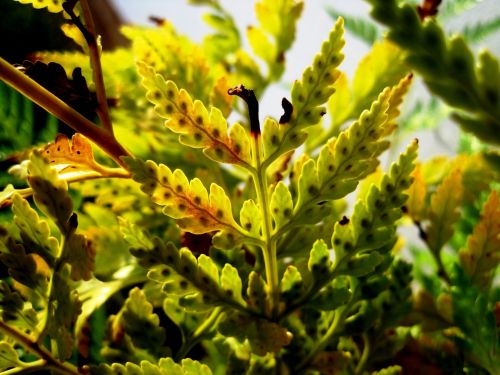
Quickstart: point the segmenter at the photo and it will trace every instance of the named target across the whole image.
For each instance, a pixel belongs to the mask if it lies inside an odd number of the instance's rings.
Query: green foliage
[[[218,0],[189,0],[191,4],[209,8],[205,20],[213,30],[200,44],[177,32],[170,22],[154,17],[155,27],[124,26],[123,31],[132,46],[109,52],[99,50],[86,1],[69,2],[81,11],[62,31],[79,45],[80,52],[41,52],[36,66],[46,72],[44,90],[22,71],[0,60],[2,79],[76,130],[74,136],[40,134],[32,120],[32,104],[2,87],[0,115],[4,128],[0,152],[15,162],[0,197],[0,371],[5,373],[124,374],[246,374],[307,373],[399,374],[410,370],[398,352],[419,356],[409,361],[431,362],[443,373],[451,368],[472,373],[498,372],[498,288],[499,206],[495,152],[464,140],[462,148],[469,154],[417,163],[418,140],[412,141],[385,173],[379,167],[387,149],[389,163],[399,151],[394,143],[403,101],[413,79],[412,68],[450,107],[445,107],[435,98],[418,100],[403,118],[405,132],[433,126],[450,111],[474,125],[476,134],[491,137],[497,116],[498,61],[484,52],[477,67],[463,38],[446,40],[435,19],[420,21],[414,9],[397,1],[383,3],[372,0],[375,16],[390,26],[389,40],[375,41],[380,31],[363,19],[339,18],[310,66],[294,81],[279,120],[266,116],[260,129],[259,100],[266,87],[282,78],[304,4],[301,0],[256,1],[256,23],[241,36],[235,21]],[[341,69],[344,26],[372,45],[351,79]],[[84,101],[77,89],[92,99],[92,121],[78,114]],[[463,0],[437,14],[438,20],[476,2]],[[63,2],[21,1],[59,13]],[[420,240],[397,229],[406,224],[415,224]],[[477,27],[474,35],[486,35],[495,25]],[[64,76],[67,71],[75,72],[73,81]],[[438,118],[429,121],[426,110]]]
[[[419,17],[415,9],[409,4],[398,5],[398,1],[383,2],[376,0],[369,0],[373,7],[372,12],[373,17],[390,28],[388,38],[396,43],[407,51],[406,59],[409,65],[421,74],[427,86],[432,92],[440,97],[448,104],[462,110],[453,114],[453,118],[466,130],[473,133],[482,140],[495,144],[499,142],[496,138],[496,128],[500,127],[498,120],[499,116],[500,84],[499,85],[500,70],[498,60],[486,51],[481,52],[476,62],[471,50],[462,37],[458,36],[447,38],[443,30],[435,20],[430,19],[420,22]]]

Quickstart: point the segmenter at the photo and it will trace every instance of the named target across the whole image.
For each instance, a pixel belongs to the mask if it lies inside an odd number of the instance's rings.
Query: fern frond
[[[379,0],[367,0],[373,5],[372,12],[373,17],[390,28],[388,38],[407,51],[406,59],[409,65],[421,74],[425,83],[432,92],[443,99],[446,103],[462,111],[454,114],[453,118],[459,123],[464,130],[471,132],[484,141],[491,143],[500,144],[500,68],[498,60],[488,52],[484,51],[480,53],[477,63],[471,50],[462,37],[458,36],[446,37],[442,27],[438,25],[434,19],[428,18],[421,22],[415,8],[406,2],[400,6],[396,0],[383,1]]]
[[[384,251],[384,246],[393,244],[396,239],[396,222],[402,215],[402,208],[405,204],[408,197],[405,192],[410,186],[412,182],[411,174],[414,168],[414,161],[417,156],[418,143],[416,139],[399,158],[398,162],[392,165],[388,174],[384,175],[379,186],[373,185],[366,198],[356,204],[351,218],[347,223],[345,219],[336,224],[332,238],[332,242],[335,252],[335,261],[333,268],[336,272],[345,273],[349,275],[357,275],[369,273],[383,260],[379,253]]]
[[[331,200],[340,199],[355,189],[359,181],[374,171],[379,163],[377,157],[389,146],[389,142],[383,139],[395,130],[394,117],[398,112],[396,108],[400,103],[400,97],[407,88],[410,79],[404,79],[401,84],[392,89],[388,88],[383,91],[372,105],[369,111],[365,111],[361,114],[360,118],[344,131],[340,133],[338,137],[331,140],[321,149],[317,161],[309,160],[303,165],[298,183],[298,197],[295,205],[291,222],[302,217],[310,222],[316,222],[318,215],[317,211],[321,209],[320,202]]]
[[[434,254],[438,254],[443,246],[451,237],[453,233],[453,226],[460,217],[460,212],[459,210],[462,199],[463,192],[462,179],[462,171],[457,168],[448,175],[439,186],[431,199],[430,209],[428,217],[430,221],[430,224],[426,231],[427,237],[427,242],[430,249]]]
[[[344,44],[343,35],[343,19],[340,18],[336,23],[327,40],[323,44],[320,52],[315,58],[313,64],[305,70],[300,81],[295,82],[292,89],[292,101],[293,111],[289,123],[279,124],[271,120],[265,122],[263,132],[265,161],[263,165],[268,166],[281,155],[303,143],[307,136],[302,130],[307,127],[318,123],[326,110],[323,105],[334,92],[333,86],[340,73],[336,68],[344,58],[341,51]]]
[[[264,60],[268,67],[268,80],[275,81],[281,77],[284,71],[285,65],[285,53],[291,46],[295,38],[296,23],[301,14],[304,5],[302,0],[260,0],[255,4],[256,16],[259,26],[252,26],[247,29],[247,35],[250,46],[256,55]]]
[[[460,262],[466,274],[471,278],[472,282],[482,288],[487,289],[491,284],[496,269],[500,261],[500,203],[497,191],[493,190],[490,195],[483,208],[480,221],[474,228],[473,233],[467,238],[467,248],[460,250]]]
[[[242,281],[236,268],[229,264],[225,264],[220,273],[216,264],[213,259],[203,254],[196,258],[190,250],[186,248],[179,250],[171,243],[164,244],[159,238],[152,238],[152,247],[131,248],[131,253],[138,258],[141,265],[149,269],[148,278],[161,285],[163,291],[180,297],[179,301],[180,305],[192,311],[204,311],[209,310],[216,306],[229,306],[241,310],[245,308],[246,303],[242,296]]]
[[[174,82],[166,80],[151,67],[142,62],[137,62],[138,70],[143,79],[142,84],[148,89],[147,96],[148,100],[155,105],[155,110],[158,115],[166,120],[165,125],[174,132],[180,134],[179,141],[188,146],[195,148],[203,148],[205,155],[218,162],[236,164],[251,169],[250,139],[245,129],[238,122],[232,126],[229,133],[227,122],[219,109],[212,107],[210,113],[202,102],[198,100],[193,101],[188,92],[183,89],[179,90]]]
[[[466,26],[461,32],[466,40],[472,43],[476,43],[484,39],[494,33],[500,31],[500,17],[497,17],[490,20],[484,22],[480,22],[474,25]]]
[[[40,9],[47,8],[48,11],[52,13],[56,13],[63,12],[64,10],[62,6],[65,1],[66,0],[14,0],[16,1],[23,4],[30,4],[36,9]]]
[[[354,36],[363,41],[370,46],[374,44],[379,37],[380,33],[379,29],[377,25],[363,18],[345,14],[331,7],[327,7],[327,11],[330,16],[335,19],[341,17],[344,19],[345,25],[346,30],[354,35]]]

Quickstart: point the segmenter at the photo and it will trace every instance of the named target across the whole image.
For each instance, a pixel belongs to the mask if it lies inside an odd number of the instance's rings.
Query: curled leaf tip
[[[234,95],[238,96],[243,99],[246,103],[248,107],[249,116],[250,122],[250,128],[252,136],[257,136],[261,133],[260,129],[259,114],[259,104],[257,99],[253,90],[246,89],[241,83],[240,85],[233,88],[228,88],[228,95]]]
[[[284,97],[282,100],[282,107],[284,111],[284,114],[280,117],[279,124],[284,124],[289,122],[293,113],[293,106],[291,102],[286,98]]]

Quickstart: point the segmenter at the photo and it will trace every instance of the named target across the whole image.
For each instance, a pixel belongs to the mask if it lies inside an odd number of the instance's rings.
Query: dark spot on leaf
[[[343,217],[339,222],[340,225],[347,225],[349,222],[349,218],[348,218],[345,216],[343,216]]]

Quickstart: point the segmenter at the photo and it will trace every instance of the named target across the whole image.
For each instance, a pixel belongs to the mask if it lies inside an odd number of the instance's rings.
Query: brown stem
[[[43,108],[76,131],[84,135],[96,144],[120,165],[125,168],[128,168],[121,159],[122,156],[130,156],[130,154],[109,132],[93,123],[58,98],[49,91],[27,76],[12,66],[0,56],[0,79],[31,100]]]
[[[73,21],[78,20],[78,23],[75,23],[83,32],[88,45],[91,65],[93,73],[93,77],[96,91],[97,102],[99,107],[97,113],[105,129],[111,134],[113,134],[113,129],[110,117],[102,70],[98,45],[96,36],[95,27],[90,7],[87,0],[80,0],[80,4],[82,9],[85,22],[85,26],[83,26],[77,16],[72,12],[70,15]],[[83,31],[84,28],[86,32]]]
[[[45,348],[41,346],[31,337],[15,328],[8,325],[0,320],[0,330],[30,351],[45,360],[45,368],[51,368],[62,374],[75,375],[81,375],[74,365],[64,363],[56,358]]]

